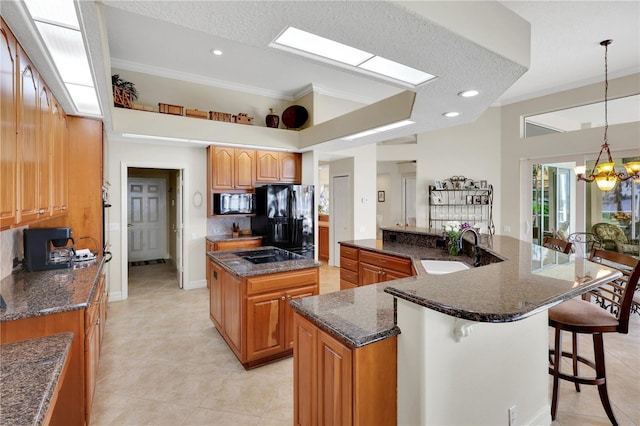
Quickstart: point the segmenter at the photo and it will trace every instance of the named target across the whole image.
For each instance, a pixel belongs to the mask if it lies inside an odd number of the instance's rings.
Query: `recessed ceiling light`
[[[211,49],[210,52],[211,53],[214,55],[218,56],[222,55],[223,52],[221,50],[217,49]]]
[[[451,111],[452,112],[448,112],[441,114],[446,117],[451,118],[459,116],[459,112]]]
[[[473,97],[478,95],[479,93],[479,91],[475,90],[467,90],[459,93],[458,92],[458,96],[465,97]]]

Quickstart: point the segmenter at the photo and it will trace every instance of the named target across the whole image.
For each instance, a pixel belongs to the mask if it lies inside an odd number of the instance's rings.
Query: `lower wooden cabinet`
[[[211,251],[228,250],[247,248],[259,247],[262,245],[262,241],[260,237],[250,239],[219,241],[216,242],[206,239],[206,247],[205,256],[207,260],[206,263],[206,278],[207,288],[210,288],[210,278],[211,274],[210,267],[210,263],[206,253]]]
[[[294,337],[294,424],[304,426],[317,424],[322,425],[395,425],[397,421],[397,337],[392,337],[358,348],[350,348],[313,324],[301,315],[295,312],[293,329]]]
[[[359,286],[374,284],[409,277],[415,275],[415,271],[413,267],[411,259],[399,256],[395,256],[364,249],[341,245],[341,256],[340,260],[341,274],[341,290],[352,288]]]
[[[289,301],[302,297],[317,295],[319,291],[319,273],[317,267],[299,270],[247,277],[240,277],[228,271],[209,257],[210,307],[210,318],[224,339],[245,368],[251,368],[273,360],[291,355],[293,346],[293,311],[289,305]]]

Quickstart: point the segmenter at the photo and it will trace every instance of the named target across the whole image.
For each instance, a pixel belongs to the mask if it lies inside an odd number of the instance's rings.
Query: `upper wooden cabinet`
[[[256,178],[256,182],[275,183],[301,183],[301,155],[296,153],[267,151],[257,151]]]
[[[255,161],[255,151],[244,149],[237,149],[226,147],[209,146],[208,151],[209,166],[208,168],[210,189],[215,190],[251,189],[254,187],[256,166]]]
[[[68,190],[69,184],[68,180],[69,172],[69,163],[67,117],[59,103],[54,98],[52,108],[53,131],[52,150],[51,157],[52,161],[51,172],[57,179],[52,180],[52,212],[53,216],[65,213],[68,207]],[[102,161],[102,154],[98,160]],[[100,150],[103,145],[100,142]]]
[[[0,129],[0,184],[0,229],[5,229],[17,223],[17,116],[16,111],[18,71],[17,56],[17,45],[16,40],[0,17],[0,120],[1,124]]]

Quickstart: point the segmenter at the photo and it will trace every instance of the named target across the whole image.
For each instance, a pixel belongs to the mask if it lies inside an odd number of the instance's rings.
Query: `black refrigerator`
[[[311,258],[315,258],[314,235],[314,187],[310,185],[268,185],[255,188],[256,196],[256,214],[251,219],[252,233],[263,236],[263,245],[269,245],[281,248]]]

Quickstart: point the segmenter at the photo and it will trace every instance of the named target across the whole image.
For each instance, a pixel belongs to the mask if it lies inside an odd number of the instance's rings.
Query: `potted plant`
[[[113,74],[112,77],[112,81],[114,101],[115,107],[132,108],[132,104],[138,97],[138,93],[134,83],[124,80],[117,74]]]

